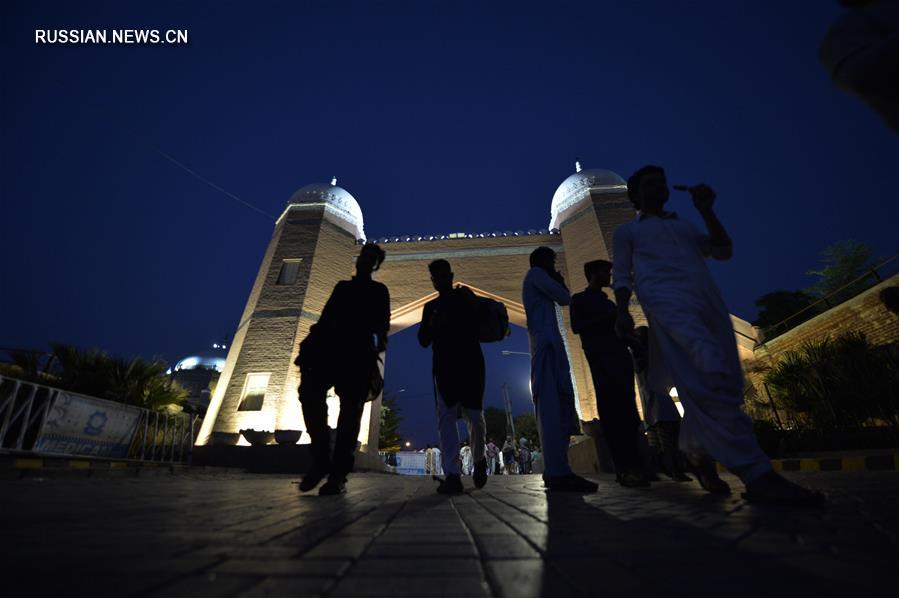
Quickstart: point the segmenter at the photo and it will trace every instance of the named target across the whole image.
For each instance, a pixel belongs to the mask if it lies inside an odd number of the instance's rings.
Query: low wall
[[[881,291],[887,287],[899,285],[899,273],[879,284],[778,336],[757,346],[753,353],[753,358],[743,363],[747,378],[752,387],[747,389],[746,396],[764,403],[768,401],[763,385],[763,380],[766,369],[776,364],[786,352],[799,349],[804,343],[836,337],[849,332],[861,332],[873,345],[883,345],[899,342],[899,316],[886,309],[879,296]]]
[[[804,342],[822,340],[828,336],[832,338],[848,332],[862,332],[873,345],[889,344],[899,340],[899,316],[887,310],[879,296],[882,290],[891,286],[899,286],[899,273],[841,304],[826,311],[782,334],[757,346],[754,353],[756,359],[768,359],[775,360],[785,352],[799,348]]]

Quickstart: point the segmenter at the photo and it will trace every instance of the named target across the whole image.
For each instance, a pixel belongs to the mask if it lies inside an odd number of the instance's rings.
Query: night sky
[[[735,241],[735,258],[712,268],[732,313],[753,320],[755,297],[772,290],[806,288],[821,249],[843,238],[864,241],[881,257],[896,252],[899,143],[864,104],[834,88],[815,58],[821,37],[841,10],[836,2],[546,2],[526,7],[526,3],[402,2],[7,2],[2,3],[2,214],[0,300],[0,346],[45,349],[54,341],[101,348],[115,354],[178,359],[233,334],[274,225],[293,190],[334,176],[362,205],[368,237],[546,228],[552,194],[580,160],[585,168],[608,168],[626,177],[645,162],[664,165],[672,182],[707,182],[718,191],[717,211]],[[427,355],[414,344],[414,328],[392,338],[386,388],[399,391],[407,416],[405,433],[418,443],[435,441]],[[189,45],[35,45],[34,29],[145,28],[189,30]],[[485,346],[489,367],[487,403],[499,405],[499,384],[509,381],[517,412],[527,410],[527,358],[499,356],[499,350],[526,351],[526,336],[520,329],[506,343]],[[249,208],[171,163],[163,153],[267,215]],[[673,194],[670,206],[686,217],[698,220],[685,196]]]

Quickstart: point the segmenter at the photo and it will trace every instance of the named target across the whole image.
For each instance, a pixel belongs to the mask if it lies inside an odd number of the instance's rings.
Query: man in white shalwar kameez
[[[619,226],[613,235],[614,285],[618,311],[617,332],[624,337],[633,336],[634,324],[628,309],[632,288],[636,291],[641,306],[650,323],[650,355],[658,351],[666,368],[649,368],[649,386],[655,390],[664,389],[669,378],[676,387],[686,410],[680,435],[681,448],[688,453],[705,453],[717,460],[740,478],[746,486],[745,498],[752,501],[799,505],[815,504],[821,501],[821,495],[791,483],[773,471],[770,461],[757,442],[750,418],[742,411],[743,377],[729,314],[705,261],[706,257],[729,259],[732,253],[731,240],[712,209],[715,193],[706,184],[689,187],[695,205],[705,223],[709,233],[702,233],[692,224],[663,209],[669,194],[664,172],[660,167],[648,166],[637,171],[628,182],[628,194],[640,213],[634,221]]]
[[[444,475],[441,458],[441,451],[439,447],[436,446],[431,448],[432,462],[432,466],[431,475],[439,476]]]
[[[462,474],[465,475],[471,475],[473,468],[472,448],[467,443],[462,446],[460,453]]]
[[[570,295],[562,277],[555,269],[555,252],[547,247],[539,247],[530,254],[530,268],[523,281],[523,301],[526,313],[531,357],[531,386],[541,444],[543,448],[545,467],[543,477],[545,485],[552,490],[592,492],[597,490],[598,485],[573,473],[568,463],[568,451],[570,436],[578,432],[574,392],[571,380],[570,366],[559,327],[556,305],[569,305]]]

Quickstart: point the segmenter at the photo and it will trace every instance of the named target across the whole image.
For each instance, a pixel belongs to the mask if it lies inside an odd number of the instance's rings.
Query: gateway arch
[[[356,199],[333,180],[330,184],[311,184],[295,192],[278,220],[233,339],[224,367],[196,443],[209,444],[215,432],[233,433],[248,427],[260,430],[305,429],[297,394],[300,372],[293,362],[300,344],[318,318],[335,284],[353,274],[353,261],[365,238],[362,211]],[[578,164],[577,171],[564,180],[552,198],[549,228],[539,231],[496,233],[460,233],[435,237],[401,237],[368,239],[384,246],[388,257],[374,278],[388,286],[391,297],[391,334],[420,322],[423,305],[435,295],[427,271],[427,263],[440,257],[451,261],[457,282],[470,287],[478,294],[498,300],[506,304],[512,325],[526,326],[521,296],[522,279],[529,268],[529,253],[543,244],[558,252],[557,265],[574,293],[585,289],[582,264],[593,259],[610,259],[614,227],[633,218],[633,208],[627,197],[625,180],[613,172],[599,169],[581,170]],[[578,410],[582,421],[597,417],[595,393],[580,342],[571,331],[567,307],[559,311],[562,332],[569,354]],[[366,406],[359,438],[363,451],[377,453],[381,397]],[[635,302],[631,308],[636,321],[646,321]],[[336,423],[336,406],[328,411]],[[389,350],[385,364],[389,369]]]

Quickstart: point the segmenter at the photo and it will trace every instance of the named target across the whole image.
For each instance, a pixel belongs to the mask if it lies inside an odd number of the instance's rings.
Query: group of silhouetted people
[[[525,437],[520,437],[517,447],[510,435],[506,440],[501,449],[489,438],[485,446],[486,469],[488,475],[528,474],[533,473],[533,465],[539,457],[539,453],[536,449],[532,450],[528,441]],[[440,476],[446,475],[443,469],[443,452],[439,446],[433,446],[429,444],[418,452],[425,454],[425,475]],[[475,471],[473,453],[469,441],[463,441],[456,457],[461,463],[461,475],[473,475]],[[437,489],[442,493],[447,490],[443,484]]]
[[[591,371],[601,426],[619,482],[623,487],[649,486],[645,455],[646,437],[658,452],[662,470],[674,480],[689,481],[685,468],[693,472],[708,492],[724,494],[731,490],[715,471],[717,460],[743,481],[749,501],[797,505],[819,504],[824,496],[799,486],[776,474],[756,439],[750,418],[741,411],[743,379],[729,314],[704,260],[731,258],[733,244],[712,208],[716,195],[706,184],[675,188],[689,192],[707,230],[703,231],[663,209],[670,193],[662,167],[645,166],[629,177],[627,188],[637,217],[614,230],[612,262],[599,259],[584,264],[587,289],[572,296],[555,264],[556,254],[550,247],[534,249],[522,288],[531,357],[531,386],[542,450],[545,486],[552,491],[594,492],[599,485],[572,472],[568,460],[570,437],[580,432],[571,372],[558,306],[570,306],[571,328],[580,340]],[[356,263],[356,277],[337,284],[319,319],[302,343],[297,363],[301,369],[300,399],[312,445],[314,464],[299,486],[308,492],[328,477],[319,494],[343,493],[353,457],[364,401],[377,396],[383,383],[378,360],[386,345],[390,308],[387,287],[371,278],[386,256],[378,245],[366,244]],[[462,493],[463,458],[477,488],[483,487],[496,460],[497,446],[486,444],[483,405],[485,367],[481,346],[485,312],[473,290],[455,284],[451,263],[440,258],[427,265],[437,297],[425,304],[418,334],[420,346],[433,348],[432,377],[440,442],[439,465],[444,474],[437,491],[444,494]],[[332,454],[325,396],[332,385],[340,399],[341,410]],[[649,326],[636,329],[628,307],[635,291]],[[469,434],[468,453],[460,456],[457,419],[465,419]],[[636,407],[635,374],[646,426],[644,435]],[[684,410],[683,421],[669,396],[675,387]],[[614,303],[603,291],[604,286],[614,288]]]

